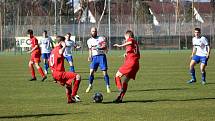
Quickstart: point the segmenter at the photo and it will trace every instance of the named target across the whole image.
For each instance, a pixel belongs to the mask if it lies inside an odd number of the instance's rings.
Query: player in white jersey
[[[51,37],[50,38],[47,34],[47,32],[45,29],[42,34],[43,35],[43,39],[42,37],[40,44],[41,49],[42,57],[44,64],[44,73],[47,74],[48,73],[48,69],[49,65],[48,64],[48,60],[50,56],[51,51],[54,46],[53,45]]]
[[[66,46],[64,53],[64,56],[67,61],[68,62],[70,66],[70,70],[71,72],[75,72],[74,64],[73,61],[72,52],[72,48],[80,48],[80,46],[77,46],[75,42],[75,41],[70,39],[71,35],[71,33],[67,33],[65,36],[65,40]]]
[[[195,83],[196,81],[195,69],[194,66],[200,62],[201,64],[200,63],[200,68],[202,76],[202,80],[201,82],[203,85],[206,84],[206,73],[205,69],[207,65],[207,62],[209,58],[210,54],[210,47],[206,38],[205,37],[200,35],[201,33],[201,29],[199,28],[195,28],[194,31],[194,35],[195,35],[192,40],[193,48],[191,56],[192,59],[190,63],[190,72],[192,79],[187,82],[188,83]]]
[[[105,38],[101,36],[97,36],[97,28],[93,27],[91,29],[91,39],[90,37],[87,41],[87,43],[89,50],[89,54],[88,61],[90,61],[91,62],[90,67],[89,84],[88,88],[86,90],[87,94],[92,88],[92,86],[94,78],[94,72],[96,72],[99,66],[101,71],[103,72],[105,83],[106,81],[106,85],[107,93],[109,93],[111,92],[110,89],[109,77],[107,71],[108,68],[107,63],[106,55],[105,53],[107,49]]]

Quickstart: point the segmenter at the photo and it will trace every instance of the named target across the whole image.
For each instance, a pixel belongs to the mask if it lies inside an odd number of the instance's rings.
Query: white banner
[[[28,37],[15,37],[16,39],[16,47],[21,47],[22,48],[27,47],[31,47],[30,38]],[[41,36],[36,36],[37,40],[38,38],[38,43],[41,43],[41,41],[43,37]],[[55,37],[54,36],[50,36],[52,39],[55,45]],[[71,36],[70,39],[74,41],[75,41],[75,36]]]

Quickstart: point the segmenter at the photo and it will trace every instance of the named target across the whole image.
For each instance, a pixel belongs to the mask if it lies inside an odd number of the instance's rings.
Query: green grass
[[[115,98],[118,92],[113,78],[119,66],[123,63],[122,51],[113,51],[108,54],[109,66],[109,73],[111,84],[112,93],[108,95],[105,91],[105,84],[100,70],[95,75],[94,87],[92,92],[86,94],[85,91],[88,85],[89,62],[87,62],[87,53],[75,53],[74,56],[75,67],[77,72],[82,76],[82,80],[79,91],[82,102],[74,104],[66,104],[65,88],[53,83],[50,73],[48,76],[48,80],[44,82],[38,81],[30,82],[26,80],[30,77],[27,64],[29,56],[25,55],[1,54],[0,59],[0,121],[66,121],[145,121],[214,121],[215,107],[215,57],[212,55],[208,63],[207,72],[207,78],[208,84],[203,86],[199,83],[201,78],[198,64],[196,68],[198,83],[191,85],[186,84],[186,81],[190,78],[188,70],[190,51],[142,51],[140,62],[141,67],[134,82],[132,79],[129,83],[128,90],[124,99],[124,103],[120,104],[115,104],[111,103]],[[103,103],[99,104],[92,103],[92,95],[97,91],[102,92],[104,97]],[[37,78],[41,79],[37,73]],[[67,69],[68,71],[68,64],[66,64]]]

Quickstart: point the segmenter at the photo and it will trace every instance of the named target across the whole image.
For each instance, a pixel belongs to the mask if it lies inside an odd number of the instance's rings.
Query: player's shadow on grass
[[[0,119],[7,119],[20,118],[26,118],[33,117],[37,118],[51,116],[58,116],[67,115],[71,113],[59,113],[57,114],[36,114],[22,115],[18,115],[4,116],[0,116]]]
[[[185,99],[162,99],[158,100],[160,99],[156,100],[131,100],[123,101],[123,103],[130,103],[135,102],[146,103],[161,102],[169,101],[167,102],[176,101],[180,102],[181,100],[181,102],[192,101],[207,100],[215,100],[215,97],[211,97],[213,98],[199,98]]]
[[[167,91],[180,90],[185,90],[189,88],[162,88],[160,89],[149,89],[135,90],[129,90],[129,92],[141,92],[144,91],[142,92],[149,91]],[[119,92],[117,91],[111,91],[114,92]]]
[[[122,104],[129,103],[150,103],[163,102],[167,101],[170,102],[174,101],[172,102],[177,101],[179,102],[182,101],[180,102],[191,101],[206,100],[215,100],[215,97],[211,97],[213,98],[200,98],[186,99],[180,99],[182,100],[178,99],[162,99],[158,100],[160,99],[156,100],[126,100],[122,102]],[[110,102],[101,102],[104,104],[118,104],[120,103],[115,103],[112,101]]]

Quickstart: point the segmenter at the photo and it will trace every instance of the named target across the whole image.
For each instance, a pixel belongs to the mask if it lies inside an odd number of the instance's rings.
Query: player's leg
[[[73,101],[71,96],[72,92],[72,86],[70,85],[66,85],[66,93],[67,99],[67,103],[72,103],[76,101]]]
[[[198,60],[197,56],[194,56],[190,63],[189,69],[191,77],[191,81],[190,79],[187,83],[192,83],[196,82],[195,68],[194,67],[196,64],[197,59]]]
[[[33,66],[34,62],[30,60],[28,65],[29,67],[29,69],[31,73],[31,79],[29,79],[29,81],[33,81],[36,80],[35,71]]]
[[[92,87],[94,79],[94,74],[97,69],[99,65],[98,61],[98,57],[97,56],[93,56],[92,59],[92,61],[90,65],[90,72],[89,77],[88,81],[89,79],[89,84],[86,90],[87,94],[92,88]]]
[[[90,69],[90,73],[89,77],[88,81],[89,79],[89,84],[86,90],[86,93],[91,92],[89,91],[93,88],[92,87],[94,79],[94,74],[95,70],[94,69]]]
[[[106,85],[107,93],[110,93],[111,92],[110,87],[110,85],[109,76],[107,72],[108,68],[106,55],[104,54],[102,55],[100,55],[98,56],[99,60],[99,65],[101,70],[102,70],[105,82],[106,82]]]
[[[111,93],[110,86],[109,76],[107,72],[107,70],[101,72],[103,72],[104,79],[106,83],[106,87],[107,93]]]
[[[122,91],[122,88],[121,77],[124,75],[120,72],[118,70],[115,76],[115,83],[119,91]]]
[[[202,83],[203,85],[206,84],[206,73],[205,69],[207,65],[207,60],[209,60],[205,57],[204,56],[201,60],[200,68],[202,76]]]
[[[35,61],[35,66],[40,74],[42,78],[41,82],[42,80],[43,82],[46,78],[47,80],[47,77],[43,71],[39,64],[39,61]]]
[[[73,62],[73,57],[71,56],[69,56],[70,60],[69,58],[68,62],[70,66],[70,70],[71,72],[75,72],[75,70]]]
[[[42,53],[42,57],[44,65],[44,73],[47,74],[48,72],[48,53]]]
[[[127,90],[129,80],[131,79],[126,77],[125,77],[122,84],[122,88],[119,94],[115,100],[112,102],[117,103],[122,103],[123,98]]]
[[[81,76],[78,74],[77,74],[74,80],[72,92],[72,96],[75,97],[77,95],[77,91],[78,91],[81,80]]]

